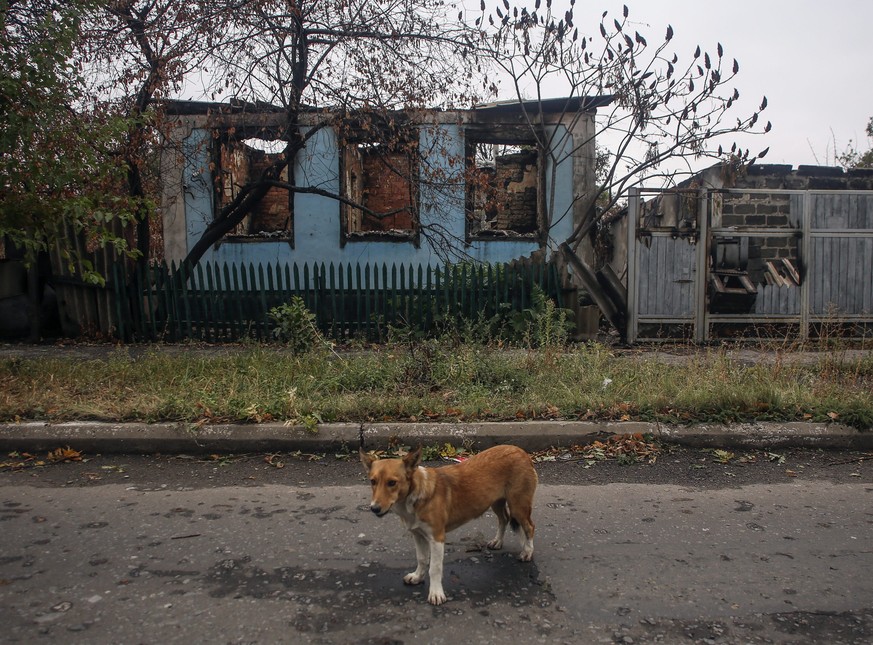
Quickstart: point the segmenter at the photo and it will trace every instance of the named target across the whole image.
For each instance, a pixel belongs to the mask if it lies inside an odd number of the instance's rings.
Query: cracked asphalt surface
[[[487,643],[508,639],[521,643],[870,643],[873,633],[873,454],[802,450],[738,452],[723,465],[713,451],[669,447],[651,464],[590,463],[570,455],[537,465],[541,483],[535,503],[536,551],[533,563],[517,563],[518,538],[508,536],[505,551],[492,552],[482,549],[494,528],[488,515],[449,534],[444,581],[450,602],[438,608],[426,604],[426,587],[405,587],[400,578],[414,566],[414,546],[395,517],[373,518],[363,471],[355,459],[340,460],[331,455],[312,461],[291,455],[183,456],[85,455],[85,461],[34,468],[0,467],[0,627],[4,642],[135,643],[216,642],[233,643]]]

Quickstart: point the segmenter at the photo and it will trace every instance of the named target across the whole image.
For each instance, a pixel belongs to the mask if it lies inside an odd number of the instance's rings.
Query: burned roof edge
[[[609,105],[614,99],[614,95],[597,95],[593,96],[582,96],[562,97],[546,99],[516,100],[501,101],[473,106],[472,110],[478,112],[486,112],[502,114],[509,114],[523,112],[536,113],[540,111],[545,114],[568,113],[584,111],[590,111]]]
[[[499,115],[519,114],[524,112],[550,114],[592,111],[610,104],[614,97],[610,94],[596,96],[580,96],[534,100],[510,100],[477,105],[465,110],[448,110],[448,112],[472,112]],[[270,114],[284,112],[284,107],[260,101],[250,102],[233,99],[227,102],[174,99],[165,99],[159,102],[167,114],[178,115],[241,114]],[[301,112],[319,112],[325,109],[303,106]],[[433,113],[447,111],[440,108],[432,108]],[[420,112],[420,109],[413,109],[412,112]]]

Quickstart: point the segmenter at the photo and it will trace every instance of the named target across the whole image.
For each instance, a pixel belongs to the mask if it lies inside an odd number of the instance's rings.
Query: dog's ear
[[[362,446],[359,450],[359,453],[361,462],[365,468],[369,471],[372,464],[375,460],[373,456],[363,450]]]
[[[421,459],[421,445],[405,455],[403,458],[403,462],[407,470],[408,471],[412,471],[420,465]]]

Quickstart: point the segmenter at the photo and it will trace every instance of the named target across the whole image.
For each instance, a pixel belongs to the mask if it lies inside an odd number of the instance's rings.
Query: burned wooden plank
[[[788,258],[782,258],[782,264],[784,269],[788,276],[793,281],[795,285],[800,285],[800,277],[799,273]]]
[[[786,286],[787,282],[779,272],[772,261],[767,261],[765,264],[768,273],[772,278],[774,283],[778,286]]]

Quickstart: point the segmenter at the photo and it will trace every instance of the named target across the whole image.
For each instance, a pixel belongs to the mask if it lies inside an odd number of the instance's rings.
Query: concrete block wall
[[[791,165],[773,164],[755,164],[745,169],[744,173],[740,174],[735,181],[735,187],[740,188],[804,190],[873,190],[873,168],[864,168],[845,170],[840,167],[801,165],[795,170]]]
[[[778,261],[784,258],[798,266],[800,259],[799,239],[794,233],[801,225],[799,213],[791,213],[791,196],[777,193],[755,193],[751,194],[725,194],[722,201],[719,226],[732,227],[753,226],[786,229],[786,235],[750,239],[748,257],[748,269],[754,281],[760,281],[767,261]],[[873,190],[873,169],[859,169],[845,170],[839,167],[802,165],[795,169],[790,165],[776,164],[757,164],[749,167],[730,180],[725,181],[725,188],[772,190]]]
[[[756,194],[734,195],[724,195],[721,226],[748,226],[789,227],[790,205],[790,199],[788,195],[772,194]]]

